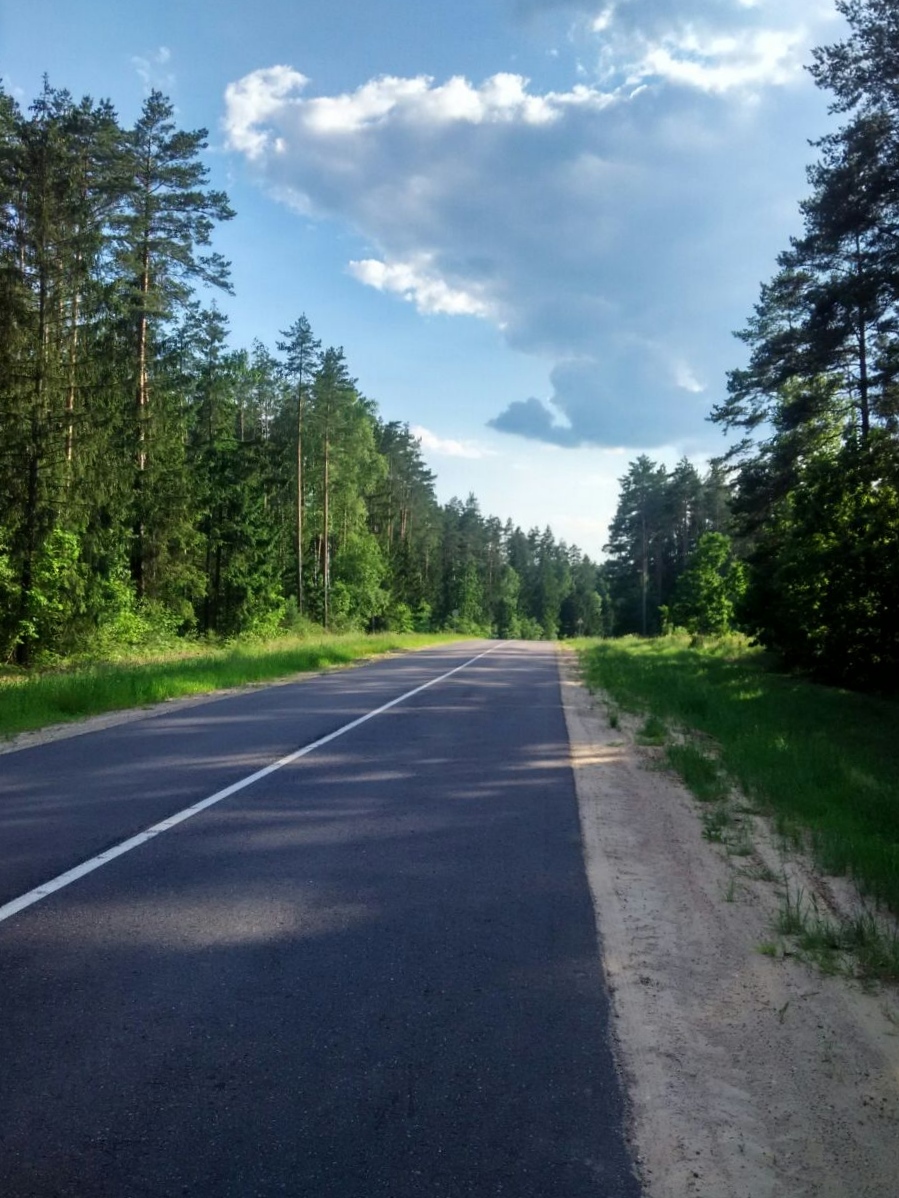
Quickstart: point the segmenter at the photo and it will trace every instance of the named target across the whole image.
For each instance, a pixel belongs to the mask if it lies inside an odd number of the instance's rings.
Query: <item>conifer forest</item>
[[[223,638],[316,624],[329,629],[455,630],[463,633],[537,637],[605,631],[598,566],[544,529],[523,530],[482,514],[474,496],[440,506],[418,443],[405,424],[382,421],[375,403],[363,394],[340,347],[322,345],[305,315],[288,313],[274,343],[235,350],[214,294],[230,290],[228,264],[213,248],[216,225],[235,217],[225,194],[210,188],[202,158],[207,132],[179,129],[169,100],[151,92],[133,128],[122,128],[110,103],[78,99],[47,84],[27,111],[0,93],[0,656],[24,666],[192,633]]]

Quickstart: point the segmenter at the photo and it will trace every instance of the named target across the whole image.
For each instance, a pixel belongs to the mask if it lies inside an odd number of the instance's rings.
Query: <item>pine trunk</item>
[[[148,322],[147,309],[150,286],[150,267],[149,244],[145,242],[143,249],[138,322],[136,363],[137,369],[135,397],[137,445],[135,482],[135,516],[133,528],[132,577],[138,599],[145,595],[145,531],[143,514],[144,492],[144,478],[147,461],[147,433],[146,424],[148,404]]]
[[[329,547],[329,487],[330,443],[327,434],[324,441],[323,478],[323,518],[322,557],[323,599],[323,620],[325,629],[329,628],[329,598],[330,576]]]
[[[297,607],[300,614],[304,611],[303,549],[303,465],[302,461],[303,441],[303,406],[302,383],[298,388],[297,443],[297,480],[296,503],[296,544],[297,566]]]

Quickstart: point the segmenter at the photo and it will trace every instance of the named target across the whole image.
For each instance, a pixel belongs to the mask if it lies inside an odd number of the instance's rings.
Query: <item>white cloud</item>
[[[603,33],[612,26],[614,20],[616,5],[610,4],[596,15],[591,22],[590,27],[594,33]]]
[[[790,30],[763,29],[740,35],[709,35],[690,28],[667,37],[659,43],[648,48],[641,61],[635,65],[631,77],[634,82],[655,78],[713,93],[723,93],[738,89],[754,91],[761,87],[785,85],[793,81],[801,71],[806,34],[802,27]]]
[[[303,104],[304,118],[310,128],[322,132],[353,132],[388,119],[399,119],[426,126],[446,125],[458,122],[476,124],[520,121],[529,124],[546,124],[556,119],[565,104],[595,102],[599,98],[585,89],[562,95],[537,96],[527,93],[526,80],[516,74],[502,73],[491,77],[478,89],[460,75],[436,86],[431,78],[423,76],[407,79],[385,76],[371,81],[350,94],[309,100]]]
[[[473,442],[442,438],[430,430],[420,425],[413,425],[410,429],[412,436],[416,438],[424,450],[439,456],[476,460],[496,456],[495,452],[487,449]]]
[[[351,135],[390,124],[430,129],[457,124],[480,125],[501,124],[548,125],[560,119],[568,107],[602,108],[613,101],[613,97],[595,88],[579,85],[567,92],[538,95],[528,91],[528,81],[520,75],[502,72],[489,78],[478,88],[459,75],[440,85],[427,76],[407,78],[384,76],[371,80],[350,93],[329,97],[304,97],[309,79],[289,66],[280,65],[255,71],[226,87],[226,125],[231,146],[255,156],[276,144],[268,124],[276,113],[313,136]]]
[[[272,67],[255,71],[228,86],[225,93],[227,112],[226,124],[229,143],[232,148],[245,154],[252,159],[260,159],[267,150],[278,151],[278,141],[267,127],[267,122],[282,110],[283,106],[308,83],[307,78],[289,66],[277,65]]]
[[[679,388],[694,394],[702,393],[706,388],[698,379],[691,366],[683,360],[675,361],[673,370],[675,385]]]
[[[423,254],[416,262],[395,262],[390,264],[374,259],[351,261],[348,266],[349,273],[358,280],[381,291],[398,295],[411,302],[424,314],[468,315],[487,318],[492,314],[492,305],[472,292],[450,286],[434,269],[432,259]]]
[[[227,88],[225,125],[229,146],[242,154],[269,192],[308,216],[334,219],[360,236],[367,247],[347,267],[360,283],[415,305],[424,314],[468,315],[493,323],[511,347],[545,359],[553,385],[550,394],[498,396],[493,427],[560,446],[650,447],[718,438],[704,418],[723,390],[725,370],[740,361],[729,330],[741,326],[776,255],[797,226],[796,203],[802,193],[808,139],[823,131],[825,100],[795,68],[815,29],[799,38],[797,14],[810,0],[761,0],[753,9],[731,0],[683,0],[673,13],[670,0],[619,0],[594,21],[589,38],[606,49],[607,82],[541,92],[519,75],[497,74],[478,84],[458,76],[439,83],[425,76],[376,78],[344,94],[316,96],[306,75],[284,64],[254,72]]]
[[[719,95],[734,91],[756,96],[769,88],[787,86],[802,78],[802,66],[813,43],[813,31],[824,23],[827,13],[821,0],[679,0],[675,6],[668,0],[617,0],[605,6],[588,24],[598,49],[599,74],[608,80],[653,81]]]

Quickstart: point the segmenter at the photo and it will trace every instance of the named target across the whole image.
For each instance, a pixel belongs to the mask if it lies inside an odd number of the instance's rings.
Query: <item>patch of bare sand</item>
[[[758,945],[769,940],[779,901],[772,883],[745,878],[723,852],[703,840],[696,800],[669,774],[653,767],[652,754],[634,746],[632,734],[611,728],[578,679],[575,655],[562,653],[562,684],[590,883],[614,1010],[618,1057],[630,1099],[631,1135],[648,1198],[896,1198],[899,1193],[899,1018],[895,992],[867,992],[850,979],[823,976],[795,958],[773,959],[759,953]]]

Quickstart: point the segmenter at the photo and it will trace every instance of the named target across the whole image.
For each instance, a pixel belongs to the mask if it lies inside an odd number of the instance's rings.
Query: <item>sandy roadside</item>
[[[648,1198],[896,1198],[899,1193],[899,996],[892,990],[867,991],[847,978],[826,977],[795,958],[774,959],[758,952],[758,944],[772,939],[771,926],[780,901],[772,883],[751,878],[753,859],[733,858],[702,839],[698,803],[625,730],[612,728],[579,681],[574,653],[562,651],[560,669],[587,864],[614,1011],[618,1058],[630,1099],[632,1136]]]

